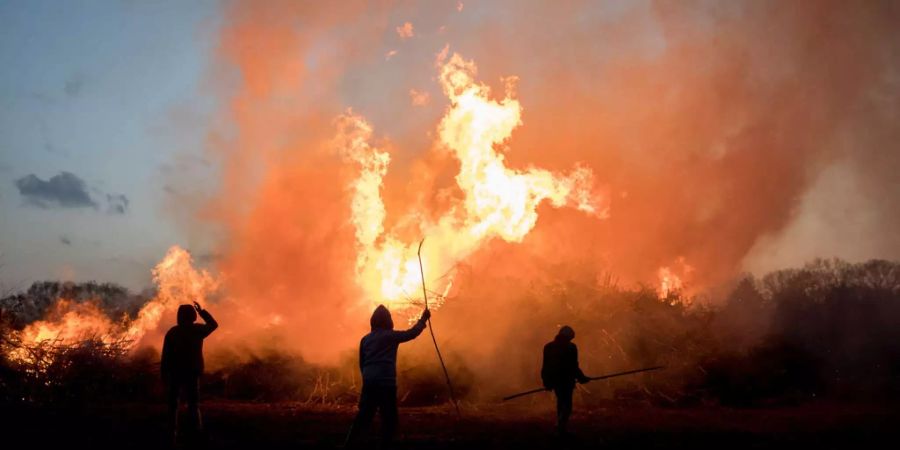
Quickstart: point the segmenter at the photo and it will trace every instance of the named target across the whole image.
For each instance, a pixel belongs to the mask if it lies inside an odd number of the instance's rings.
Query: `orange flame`
[[[190,253],[177,246],[172,246],[163,259],[153,270],[153,277],[158,289],[157,295],[140,309],[135,319],[113,321],[93,302],[78,303],[64,299],[57,300],[46,319],[29,324],[19,335],[22,346],[10,352],[10,359],[27,363],[29,356],[25,348],[48,341],[64,344],[72,344],[87,339],[95,339],[107,344],[122,342],[129,349],[136,347],[146,333],[157,328],[164,313],[175,309],[179,304],[193,301],[204,302],[207,296],[218,288],[218,281],[206,271],[193,269]]]
[[[694,270],[694,268],[686,263],[685,258],[681,257],[674,262],[680,269],[680,275],[676,274],[676,270],[668,266],[660,267],[657,272],[659,282],[659,286],[657,292],[660,299],[667,299],[670,295],[683,292],[686,286],[685,279],[689,277]]]
[[[48,340],[55,340],[65,342],[72,342],[89,337],[94,337],[108,343],[113,340],[112,329],[122,324],[114,324],[110,318],[103,313],[95,303],[88,302],[80,303],[61,298],[51,309],[48,315],[52,320],[34,322],[25,328],[22,332],[21,338],[23,343],[28,344],[39,343]]]
[[[659,283],[658,294],[661,299],[667,298],[670,294],[681,290],[683,285],[681,278],[673,273],[669,267],[661,267],[658,271]]]
[[[585,167],[577,167],[567,175],[536,168],[521,170],[509,168],[496,147],[502,146],[521,123],[521,107],[513,92],[515,77],[508,77],[505,96],[500,100],[491,100],[489,87],[475,80],[476,65],[455,54],[446,61],[446,47],[438,57],[440,84],[451,103],[438,127],[440,144],[450,150],[460,163],[460,170],[455,179],[463,197],[435,220],[417,212],[409,213],[403,223],[419,223],[421,232],[428,237],[428,244],[423,250],[423,265],[431,287],[436,293],[436,307],[440,305],[453,283],[453,274],[434,281],[436,277],[447,272],[489,240],[498,237],[508,242],[520,242],[534,227],[538,217],[537,207],[546,200],[554,207],[570,206],[601,218],[606,216],[600,201],[592,192],[592,171]],[[390,303],[393,310],[411,306],[421,283],[416,251],[417,241],[405,242],[396,234],[384,229],[385,209],[381,194],[382,182],[391,158],[387,152],[371,145],[372,127],[364,118],[349,111],[336,120],[337,134],[333,144],[344,159],[359,165],[359,175],[348,188],[352,191],[351,221],[355,227],[358,252],[356,264],[357,281],[370,301]]]

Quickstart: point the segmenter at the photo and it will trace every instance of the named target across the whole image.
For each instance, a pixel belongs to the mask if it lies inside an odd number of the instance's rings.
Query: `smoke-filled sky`
[[[435,220],[462,197],[454,186],[459,164],[439,138],[438,127],[451,104],[440,82],[439,54],[456,55],[478,67],[475,81],[490,87],[492,99],[515,98],[521,105],[521,123],[500,146],[508,167],[568,173],[577,166],[591,169],[594,193],[609,213],[604,217],[541,204],[537,221],[516,255],[544,265],[576,260],[630,282],[657,283],[658,268],[666,267],[697,286],[719,284],[744,271],[764,272],[822,257],[897,259],[900,255],[900,176],[900,35],[900,9],[895,2],[563,2],[99,2],[10,1],[0,8],[0,282],[20,288],[37,279],[108,280],[137,289],[150,285],[150,269],[173,243],[193,250],[195,260],[225,273],[231,293],[242,298],[261,291],[277,300],[281,291],[331,301],[359,294],[333,285],[353,282],[356,258],[349,186],[358,174],[333,148],[336,118],[350,109],[372,127],[371,145],[391,154],[382,190],[386,233],[414,242],[416,217]],[[505,252],[496,236],[486,240],[481,252]],[[315,314],[303,303],[291,306]]]

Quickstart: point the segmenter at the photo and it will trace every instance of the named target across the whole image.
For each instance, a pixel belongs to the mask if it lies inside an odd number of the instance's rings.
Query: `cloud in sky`
[[[90,197],[85,182],[77,176],[69,172],[64,171],[44,181],[34,174],[30,174],[15,181],[15,186],[28,205],[44,208],[61,207],[66,208],[97,207],[97,203]]]
[[[124,214],[128,207],[129,202],[126,196],[122,194],[108,194],[106,195],[108,206],[107,211],[112,214]]]
[[[46,209],[55,208],[90,208],[99,209],[101,205],[91,197],[86,183],[78,176],[70,172],[63,171],[47,180],[43,180],[33,173],[16,180],[14,184],[23,198],[25,205]],[[125,214],[129,203],[126,196],[122,194],[105,194],[106,199],[107,211],[112,214]]]

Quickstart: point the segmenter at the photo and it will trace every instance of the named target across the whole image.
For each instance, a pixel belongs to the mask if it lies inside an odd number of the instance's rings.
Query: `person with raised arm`
[[[397,353],[399,344],[415,339],[422,333],[431,314],[429,309],[425,309],[417,322],[409,329],[402,331],[395,331],[390,311],[384,305],[379,305],[374,311],[370,320],[371,331],[361,339],[359,351],[359,364],[363,381],[358,412],[346,439],[345,447],[351,446],[369,426],[378,412],[381,419],[382,448],[389,447],[398,423],[396,369]]]
[[[193,306],[185,304],[178,307],[177,314],[177,324],[168,330],[164,339],[160,368],[162,379],[166,388],[168,410],[173,424],[175,440],[179,440],[178,415],[179,398],[183,399],[187,404],[191,433],[199,433],[201,426],[199,406],[199,379],[204,370],[203,349],[203,340],[218,328],[218,324],[209,312],[194,301]],[[203,324],[195,323],[198,314],[204,320]]]

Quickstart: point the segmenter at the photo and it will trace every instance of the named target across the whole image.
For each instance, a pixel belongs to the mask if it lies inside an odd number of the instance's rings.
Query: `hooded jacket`
[[[394,331],[390,312],[381,304],[373,313],[370,320],[371,332],[362,338],[360,344],[359,359],[364,385],[396,386],[396,364],[398,345],[418,337],[426,327],[426,320],[421,317],[412,328],[404,331]]]
[[[165,336],[162,353],[161,364],[161,374],[166,380],[172,377],[199,376],[204,371],[204,364],[202,352],[203,340],[217,328],[218,324],[208,311],[204,310],[199,311],[199,315],[204,320],[203,324],[193,323],[197,316],[191,305],[182,305],[179,309],[177,314],[178,324],[170,329]]]
[[[570,327],[564,327],[554,340],[544,346],[543,353],[543,361],[541,375],[543,383],[546,388],[574,388],[576,380],[586,381],[588,379],[579,367],[577,346],[570,341],[575,337]]]

